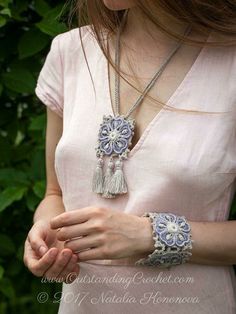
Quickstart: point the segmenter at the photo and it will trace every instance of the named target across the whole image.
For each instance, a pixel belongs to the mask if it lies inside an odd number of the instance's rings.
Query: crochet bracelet
[[[191,229],[190,225],[184,216],[179,216],[172,213],[162,213],[150,212],[141,215],[145,217],[149,217],[153,231],[153,238],[155,242],[155,248],[153,252],[149,254],[147,258],[142,258],[135,262],[135,265],[157,266],[165,268],[169,268],[174,265],[182,264],[186,262],[192,254],[191,252],[192,248],[192,244],[195,240],[192,240]]]

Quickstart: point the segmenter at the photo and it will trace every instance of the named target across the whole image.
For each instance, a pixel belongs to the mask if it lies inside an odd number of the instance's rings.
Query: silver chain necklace
[[[182,45],[181,40],[169,55],[147,85],[142,94],[128,111],[125,115],[120,115],[120,77],[115,70],[115,116],[109,115],[103,115],[103,121],[100,125],[100,128],[98,134],[98,145],[95,149],[97,158],[97,165],[94,171],[92,183],[92,191],[98,194],[105,198],[114,198],[118,195],[127,193],[128,189],[126,179],[123,170],[123,160],[128,158],[128,153],[131,151],[127,148],[131,145],[131,139],[133,138],[135,125],[135,120],[129,117],[132,113],[142,102],[147,93],[152,87],[172,57]],[[115,63],[119,71],[120,63],[120,35],[128,10],[126,10],[122,23],[118,30],[116,38]],[[105,174],[103,174],[104,159],[104,155],[110,156]],[[188,34],[191,29],[190,24],[185,31],[184,35]],[[114,157],[118,157],[116,161],[114,161]]]

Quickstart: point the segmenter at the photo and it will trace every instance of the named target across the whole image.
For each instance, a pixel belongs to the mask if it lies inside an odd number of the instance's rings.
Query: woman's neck
[[[122,37],[123,43],[132,49],[148,49],[149,52],[159,50],[159,56],[160,54],[160,49],[162,50],[161,54],[166,55],[166,51],[169,51],[170,47],[176,45],[176,40],[161,31],[153,22],[149,21],[147,17],[143,15],[143,14],[138,7],[133,7],[129,9],[127,20],[127,24],[123,33],[122,32]],[[162,24],[166,27],[181,35],[183,35],[187,27],[187,23],[176,22],[168,16],[160,11],[159,17],[158,18]]]

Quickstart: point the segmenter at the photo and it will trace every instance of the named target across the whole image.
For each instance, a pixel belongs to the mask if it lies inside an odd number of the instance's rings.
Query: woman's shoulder
[[[74,43],[74,45],[79,38],[81,33],[81,37],[84,38],[89,35],[92,31],[92,29],[91,25],[86,25],[78,27],[77,27],[64,32],[59,34],[54,37],[57,40],[59,40],[64,43],[69,43],[71,44]]]
[[[96,45],[96,40],[92,32],[92,28],[91,25],[85,25],[75,28],[71,29],[65,32],[59,34],[54,37],[52,41],[57,42],[61,55],[68,56],[82,49],[82,41],[84,49],[91,47],[91,45]]]

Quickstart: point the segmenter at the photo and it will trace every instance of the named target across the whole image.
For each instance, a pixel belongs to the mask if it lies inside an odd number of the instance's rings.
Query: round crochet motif
[[[104,115],[103,122],[100,127],[98,138],[99,145],[97,146],[98,154],[102,153],[109,156],[112,154],[118,155],[122,155],[123,157],[127,157],[127,153],[130,151],[128,148],[131,144],[131,140],[134,133],[133,131],[134,127],[134,119],[127,119],[122,115],[114,117],[110,115]]]
[[[156,232],[158,233],[160,240],[162,240],[166,245],[171,246],[175,246],[182,247],[190,241],[190,237],[189,230],[190,232],[190,227],[185,218],[181,216],[176,216],[171,214],[167,214],[161,213],[158,217],[157,221],[156,222]]]

